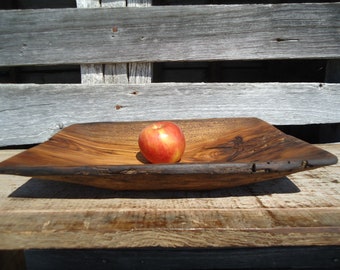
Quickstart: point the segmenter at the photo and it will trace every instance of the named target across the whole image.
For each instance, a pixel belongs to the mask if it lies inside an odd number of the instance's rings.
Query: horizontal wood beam
[[[112,85],[50,84],[41,85],[33,84],[0,84],[0,146],[8,145],[38,143],[46,140],[62,128],[74,123],[113,121],[129,121],[171,119],[191,119],[237,117],[257,117],[272,124],[281,125],[324,123],[339,123],[340,109],[339,84],[297,83],[218,83],[208,84],[192,83],[157,83],[141,85]]]
[[[32,210],[27,212],[15,211],[0,213],[1,242],[0,247],[4,249],[59,248],[108,248],[167,247],[262,247],[268,246],[331,245],[340,245],[339,206],[332,209],[280,209],[223,210],[177,210],[170,209],[153,211],[149,209],[122,209],[114,211],[106,210],[92,212],[84,209],[79,210],[55,212],[45,208],[40,213]],[[331,216],[332,225],[328,222]],[[89,239],[97,239],[90,242]],[[316,224],[312,224],[313,220]]]
[[[94,9],[22,10],[0,11],[0,66],[6,66],[47,64],[144,62],[218,60],[308,58],[340,58],[340,41],[339,26],[340,3],[304,4],[190,6],[169,6],[142,8],[102,8]]]
[[[54,181],[34,179],[10,175],[0,175],[1,188],[0,193],[0,249],[59,248],[94,248],[181,247],[216,247],[262,247],[285,246],[309,246],[340,245],[340,200],[338,190],[339,164],[301,172],[287,177],[241,187],[198,192],[190,191],[164,191],[152,192],[113,191]],[[339,157],[340,153],[340,144],[318,145]],[[9,158],[20,150],[0,150],[0,161]]]

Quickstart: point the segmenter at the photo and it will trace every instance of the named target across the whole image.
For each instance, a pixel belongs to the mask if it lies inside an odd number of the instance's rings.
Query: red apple
[[[142,130],[139,136],[138,142],[140,150],[143,155],[149,162],[154,163],[173,163],[178,162],[181,158],[184,152],[185,148],[185,138],[181,129],[175,123],[167,121],[161,121],[149,125]]]

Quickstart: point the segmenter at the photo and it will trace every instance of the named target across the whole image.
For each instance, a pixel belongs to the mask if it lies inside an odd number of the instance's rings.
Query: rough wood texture
[[[140,84],[147,83],[151,83],[152,77],[152,63],[146,62],[142,63],[131,63],[105,64],[105,70],[116,70],[113,76],[111,80],[106,77],[104,77],[105,83],[109,83],[112,79],[114,83],[136,83]],[[147,7],[151,6],[152,2],[151,0],[135,0],[119,1],[121,0],[115,1],[109,0],[101,3],[102,7],[122,7],[126,6],[131,7]],[[118,27],[117,29],[114,31],[118,31]]]
[[[208,192],[118,192],[59,182],[4,175],[0,176],[0,249],[55,248],[80,248],[181,247],[220,247],[269,247],[260,258],[250,251],[246,256],[253,256],[253,261],[275,261],[272,256],[281,252],[272,246],[308,246],[315,249],[315,256],[306,257],[307,264],[297,265],[302,268],[308,266],[339,267],[338,249],[331,249],[334,244],[340,246],[340,222],[339,165],[289,175],[288,177],[242,187]],[[39,64],[45,65],[66,63],[87,64],[96,72],[93,82],[98,79],[103,83],[126,83],[129,79],[126,74],[143,69],[133,67],[143,61],[163,61],[202,60],[314,58],[331,59],[327,69],[327,82],[338,82],[339,36],[339,4],[321,4],[244,5],[209,7],[156,7],[149,9],[91,9],[0,11],[0,65],[7,66]],[[117,94],[107,87],[57,85],[45,86],[0,86],[0,136],[4,145],[40,142],[71,123],[95,121],[119,121],[216,117],[256,116],[276,124],[339,123],[339,85],[295,84],[256,84],[198,85],[170,85],[116,87]],[[334,264],[316,264],[318,258],[325,258],[318,248],[328,244],[327,258],[332,258]],[[94,64],[119,62],[116,68],[105,66],[99,79]],[[337,144],[321,146],[340,157],[340,148]],[[300,253],[292,251],[288,256],[296,262],[305,249],[300,247]],[[3,150],[0,155],[4,159],[19,151]],[[127,2],[118,0],[101,0],[102,6],[110,2]],[[202,260],[195,260],[193,267],[200,268]],[[262,268],[262,263],[244,265]],[[285,259],[283,268],[292,267]],[[223,263],[230,265],[223,253]],[[171,254],[167,254],[168,262],[172,262]]]
[[[110,84],[115,83],[125,83],[128,81],[127,70],[126,64],[82,64],[81,67],[81,80],[82,84],[95,84],[106,83]],[[96,8],[101,6],[101,5],[109,7],[119,7],[125,6],[125,1],[110,1],[106,1],[102,3],[98,0],[77,0],[77,8]],[[100,49],[98,46],[97,50]]]
[[[193,60],[272,59],[295,58],[339,58],[340,46],[339,22],[340,3],[318,4],[242,5],[210,6],[170,6],[141,8],[105,9],[22,10],[0,11],[0,28],[1,66],[42,64],[77,63],[144,62]]]
[[[84,84],[98,84],[103,83],[110,84],[123,83],[121,84],[130,83],[151,83],[151,77],[152,63],[109,63],[107,64],[85,64],[81,65],[81,82]],[[111,8],[126,7],[124,6],[135,7],[142,7],[151,6],[151,0],[126,1],[114,0],[101,1],[97,0],[77,0],[77,6],[80,8],[92,8],[96,7]],[[113,36],[118,30],[118,28],[112,27]]]
[[[134,84],[140,84],[151,83],[152,75],[152,64],[148,62],[143,62],[145,63],[129,63],[129,83]]]
[[[263,84],[259,83],[203,84],[173,84],[116,85],[98,85],[94,86],[69,84],[55,85],[51,84],[47,85],[19,84],[15,85],[5,84],[0,84],[0,121],[1,125],[0,134],[0,145],[8,145],[38,143],[46,140],[62,128],[71,124],[89,122],[154,120],[163,119],[191,119],[237,117],[256,117],[273,124],[287,125],[292,124],[335,123],[339,122],[340,108],[339,88],[338,84],[292,83],[273,83]]]
[[[59,182],[42,181],[25,177],[0,175],[2,186],[0,193],[0,249],[46,248],[91,248],[144,247],[240,247],[322,245],[340,245],[340,223],[339,164],[294,174],[286,178],[236,188],[205,192],[121,192],[99,189]],[[319,146],[340,157],[340,143]],[[3,160],[15,154],[18,150],[2,150],[0,154]]]
[[[100,0],[76,0],[77,7],[80,8],[95,8],[100,7]]]
[[[141,130],[151,122],[107,123],[76,124],[64,129],[46,142],[30,149],[12,158],[0,163],[0,173],[30,176],[37,178],[64,181],[73,183],[117,190],[209,190],[243,185],[281,177],[303,170],[315,169],[321,166],[329,165],[337,163],[337,158],[329,153],[293,137],[286,135],[267,123],[255,118],[229,118],[223,119],[188,120],[176,121],[183,131],[186,139],[186,148],[180,163],[170,164],[148,164],[138,149],[138,137]]]

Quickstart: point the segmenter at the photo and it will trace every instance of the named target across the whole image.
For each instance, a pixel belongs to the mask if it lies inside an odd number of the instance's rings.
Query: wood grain
[[[80,66],[81,72],[81,83],[84,84],[96,84],[105,83],[105,81],[110,82],[120,79],[123,81],[122,75],[116,78],[115,79],[116,71],[118,68],[108,64],[107,68],[102,64],[84,64]],[[97,0],[77,0],[76,3],[78,8],[97,8],[101,6],[101,1]],[[98,51],[101,48],[97,48]]]
[[[99,84],[104,83],[108,84],[125,83],[151,83],[151,76],[152,64],[147,62],[143,63],[117,63],[95,64],[85,64],[81,65],[81,82],[84,84]],[[142,7],[151,6],[151,0],[143,1],[126,1],[114,0],[104,1],[94,0],[96,1],[88,0],[77,0],[77,7],[82,8],[93,8],[97,7],[110,8],[127,7],[125,6],[134,7]],[[112,31],[113,35],[117,34],[118,28],[113,26]]]
[[[0,84],[0,121],[1,125],[0,134],[0,145],[9,145],[39,143],[47,140],[62,128],[75,123],[113,121],[138,121],[166,119],[189,119],[239,117],[256,117],[277,125],[294,125],[324,123],[338,123],[340,118],[340,94],[337,84],[293,83],[243,83],[211,84],[170,83],[166,84],[119,85],[83,85],[71,84],[45,85],[23,84]]]
[[[340,223],[339,164],[293,174],[286,178],[254,184],[249,186],[215,191],[187,192],[181,191],[157,192],[123,192],[104,190],[58,182],[41,181],[18,176],[0,175],[1,186],[0,199],[0,248],[5,249],[32,248],[107,248],[152,247],[246,247],[340,245]],[[318,145],[340,157],[340,144]],[[0,151],[0,158],[4,160],[21,151],[15,150]]]
[[[152,63],[150,62],[139,62],[137,63],[134,62],[126,64],[128,65],[128,73],[129,83],[136,84],[138,84],[151,83],[152,79]],[[127,0],[126,2],[126,6],[130,8],[133,7],[151,7],[152,3],[152,0]],[[148,27],[148,25],[144,25],[144,27]]]
[[[13,175],[0,175],[0,249],[65,248],[124,248],[157,247],[212,248],[294,246],[340,246],[340,223],[339,164],[293,174],[287,177],[240,187],[211,191],[169,191],[127,192],[107,190],[53,181],[46,181]],[[83,64],[118,62],[125,68],[104,68],[104,83],[121,82],[126,84],[126,62],[137,61],[129,66],[129,71],[139,70],[133,67],[141,61],[197,61],[202,60],[314,58],[326,59],[339,59],[339,3],[331,4],[303,4],[182,7],[155,7],[150,10],[123,9],[115,10],[52,10],[0,11],[0,65],[7,66],[39,64],[45,65],[62,63]],[[116,86],[112,90],[103,86],[55,85],[42,86],[24,85],[0,85],[0,141],[5,145],[42,142],[64,127],[78,122],[123,121],[219,117],[256,116],[275,124],[339,123],[339,111],[338,84],[297,84],[242,84],[208,85],[171,84],[150,86]],[[327,81],[336,83],[337,61],[333,60],[328,66]],[[320,147],[340,157],[340,144],[328,144]],[[4,160],[21,151],[1,150],[0,159]],[[101,0],[101,4],[127,1]],[[272,261],[271,252],[263,260]],[[260,259],[252,253],[254,260]],[[200,266],[198,259],[195,265]]]
[[[100,7],[100,0],[76,0],[76,4],[78,8],[96,8]]]
[[[175,122],[182,128],[186,140],[186,147],[185,152],[180,162],[175,164],[148,164],[139,151],[138,143],[138,136],[141,130],[151,122],[113,123],[96,123],[72,125],[53,136],[49,141],[28,150],[13,158],[0,163],[0,173],[31,176],[38,178],[63,181],[118,190],[205,190],[238,186],[280,177],[303,170],[314,169],[319,167],[336,163],[338,159],[329,153],[281,132],[265,122],[254,118],[230,118],[228,119],[185,120]]]
[[[340,3],[304,3],[302,4],[253,5],[186,6],[165,6],[159,7],[110,9],[106,8],[90,9],[34,10],[12,10],[0,11],[0,28],[1,66],[30,65],[41,64],[108,63],[180,61],[256,59],[317,58],[322,59],[339,58],[340,44],[339,23]],[[118,30],[113,34],[112,29]]]

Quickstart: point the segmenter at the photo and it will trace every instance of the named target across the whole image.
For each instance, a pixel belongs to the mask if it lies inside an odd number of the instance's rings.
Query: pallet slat
[[[81,65],[81,82],[84,84],[96,84],[105,83],[109,84],[122,83],[151,83],[151,77],[152,63],[108,63],[106,64],[87,64]],[[104,1],[78,0],[77,5],[78,8],[92,8],[96,7],[111,8],[126,7],[124,6],[144,7],[151,6],[151,0],[143,1],[111,1],[113,0]]]
[[[237,188],[197,192],[188,191],[184,192],[175,191],[153,192],[123,192],[80,186],[73,184],[6,175],[0,175],[0,179],[4,187],[0,193],[0,248],[5,249],[30,248],[120,248],[143,247],[245,247],[278,246],[329,245],[340,245],[340,217],[339,212],[340,200],[338,187],[339,164],[309,171],[293,174],[288,177]],[[340,157],[340,144],[318,145]],[[0,151],[0,159],[8,158],[19,151]]]
[[[129,121],[171,119],[191,119],[235,117],[257,117],[270,123],[278,125],[324,123],[339,123],[340,103],[338,84],[292,83],[251,83],[211,84],[169,83],[163,84],[126,85],[121,84],[109,85],[50,84],[46,85],[26,84],[0,84],[0,120],[1,124],[0,135],[0,145],[28,144],[42,142],[65,126],[75,123],[113,121]]]
[[[217,60],[307,58],[339,58],[340,46],[339,25],[340,3],[317,4],[240,5],[212,6],[173,6],[141,8],[116,8],[44,10],[30,10],[0,11],[0,42],[1,66],[29,65],[39,64],[86,63],[182,61]]]

